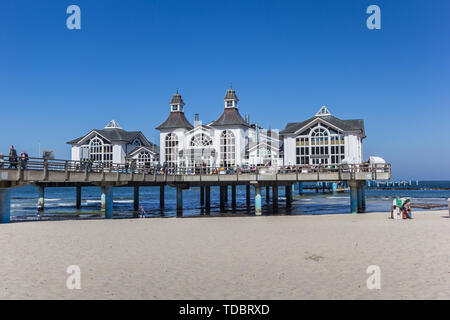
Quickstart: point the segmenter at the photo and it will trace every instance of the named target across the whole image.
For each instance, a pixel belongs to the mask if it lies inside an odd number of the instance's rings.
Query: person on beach
[[[17,152],[12,144],[10,148],[9,159],[10,163],[9,168],[13,168],[17,169]]]
[[[412,216],[411,210],[410,201],[411,200],[407,199],[404,204],[403,204],[401,208],[402,214],[403,219],[413,219]]]
[[[42,202],[41,203],[41,199],[38,199],[37,206],[37,217],[40,221],[41,217],[41,212],[43,212],[44,208],[44,206]]]
[[[139,218],[145,218],[145,211],[142,205],[141,205],[139,209]]]

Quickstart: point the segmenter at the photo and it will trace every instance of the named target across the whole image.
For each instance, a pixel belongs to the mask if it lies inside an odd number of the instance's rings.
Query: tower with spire
[[[185,104],[181,96],[177,90],[173,96],[169,104],[170,106],[170,113],[166,121],[156,128],[157,130],[162,131],[168,129],[185,129],[189,130],[193,128],[193,126],[186,118],[184,112],[184,108]]]

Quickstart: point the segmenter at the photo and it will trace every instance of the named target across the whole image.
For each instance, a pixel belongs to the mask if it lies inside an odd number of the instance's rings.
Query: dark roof
[[[123,141],[130,142],[139,135],[144,139],[140,139],[143,146],[145,146],[155,150],[159,147],[158,146],[148,141],[142,133],[141,131],[126,131],[120,128],[106,128],[101,130],[95,129],[90,132],[95,132],[104,137],[110,141]],[[85,135],[78,138],[67,142],[67,144],[73,144],[77,143],[87,136]]]
[[[348,120],[342,120],[335,117],[331,115],[326,116],[316,116],[302,122],[290,123],[287,124],[284,130],[281,131],[280,134],[287,134],[294,133],[298,130],[307,125],[311,122],[318,118],[323,120],[339,128],[344,131],[351,131],[360,130],[365,138],[364,120],[360,119]]]
[[[166,120],[166,121],[156,128],[157,130],[173,128],[185,128],[189,129],[189,130],[193,128],[192,124],[187,120],[184,114],[184,112],[171,112],[169,116]]]
[[[236,125],[240,125],[248,127],[250,127],[250,126],[241,116],[237,108],[225,108],[223,113],[222,114],[219,118],[219,119],[210,124],[210,126],[223,126]]]
[[[229,89],[228,89],[224,98],[224,100],[234,100],[238,101],[240,99],[238,99],[236,94],[234,90],[231,88]]]
[[[185,105],[183,100],[182,99],[181,95],[177,91],[172,98],[170,102],[170,105],[179,104],[184,106]]]

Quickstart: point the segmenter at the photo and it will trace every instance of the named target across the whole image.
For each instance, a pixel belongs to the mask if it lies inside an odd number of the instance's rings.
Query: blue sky
[[[0,151],[7,154],[10,143],[34,157],[40,148],[54,149],[58,158],[70,158],[70,146],[65,143],[94,129],[103,127],[113,118],[125,129],[142,131],[149,138],[158,141],[158,133],[154,128],[167,118],[171,95],[179,88],[186,103],[186,116],[192,121],[196,112],[204,122],[215,120],[223,109],[223,96],[231,81],[240,99],[240,111],[262,126],[282,129],[287,122],[306,120],[324,104],[336,116],[343,119],[364,118],[367,138],[364,142],[364,156],[377,155],[392,163],[394,178],[432,179],[450,179],[450,39],[450,1],[399,1],[331,1],[214,0],[202,1],[95,1],[73,0],[35,1],[3,0],[0,4],[0,92],[1,120]],[[381,30],[367,30],[365,9],[373,3],[381,7]],[[81,9],[81,30],[67,30],[66,25],[66,7],[76,3]]]

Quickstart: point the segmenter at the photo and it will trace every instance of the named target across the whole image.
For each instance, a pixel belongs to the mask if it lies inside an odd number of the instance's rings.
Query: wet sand
[[[414,212],[415,220],[390,220],[387,213],[376,213],[357,215],[287,216],[193,218],[164,218],[74,221],[43,221],[14,223],[0,225],[1,258],[0,263],[0,299],[450,299],[450,222],[448,210],[437,211]],[[79,265],[81,272],[81,290],[69,290],[66,286],[68,265]],[[368,265],[378,265],[381,271],[381,289],[368,290],[366,281],[369,276],[366,272]]]

